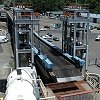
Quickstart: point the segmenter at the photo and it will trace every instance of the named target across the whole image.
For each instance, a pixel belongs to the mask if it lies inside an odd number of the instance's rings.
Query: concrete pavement
[[[89,73],[95,73],[100,75],[100,67],[99,67],[96,65],[90,65],[90,67],[89,65],[87,69]]]
[[[0,80],[5,79],[7,78],[11,70],[9,63],[11,60],[12,51],[10,43],[8,42],[9,43],[4,43],[0,44]],[[2,29],[2,33],[1,31],[2,35],[4,34],[4,36],[6,31],[7,33],[7,28],[6,23],[0,22],[0,28]],[[0,92],[0,97],[4,97],[6,95],[4,93]]]

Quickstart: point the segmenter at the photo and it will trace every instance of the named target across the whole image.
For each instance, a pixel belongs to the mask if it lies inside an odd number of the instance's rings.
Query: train
[[[46,71],[52,71],[54,66],[54,64],[48,59],[47,55],[44,54],[44,55],[40,52],[39,54],[39,52],[36,48],[33,50],[36,50],[32,52],[35,52],[35,59],[43,66]]]
[[[57,52],[58,53],[60,53],[58,54],[64,57],[64,58],[68,60],[76,66],[76,67],[81,68],[84,66],[85,62],[84,60],[76,56],[72,56],[67,53],[63,53],[63,51],[55,45],[50,42],[49,42],[41,37],[39,36],[38,35],[36,32],[33,32],[34,36],[47,45],[53,50]]]

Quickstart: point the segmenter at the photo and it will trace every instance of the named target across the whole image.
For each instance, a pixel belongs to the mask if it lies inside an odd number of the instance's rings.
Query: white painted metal
[[[11,73],[10,74],[7,79],[7,85],[6,96],[4,100],[36,100],[36,98],[34,94],[34,86],[33,79],[30,73],[27,71],[23,69],[21,69],[21,75],[19,75],[17,74],[17,70],[15,70]]]

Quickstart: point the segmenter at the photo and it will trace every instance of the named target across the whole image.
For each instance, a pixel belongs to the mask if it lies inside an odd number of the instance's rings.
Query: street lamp
[[[77,4],[77,0],[76,1],[76,6]]]

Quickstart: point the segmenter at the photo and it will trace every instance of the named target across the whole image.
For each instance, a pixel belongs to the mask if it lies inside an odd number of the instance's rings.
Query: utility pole
[[[13,5],[15,8],[15,0],[13,1]]]

